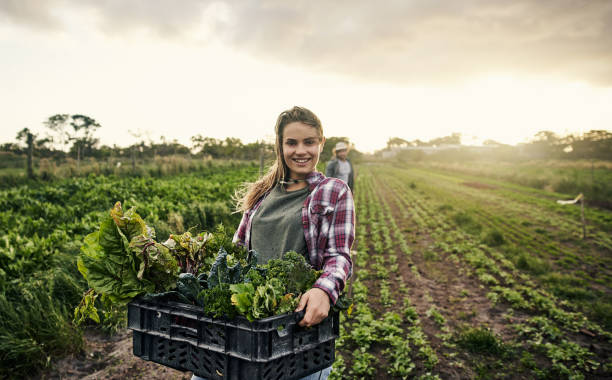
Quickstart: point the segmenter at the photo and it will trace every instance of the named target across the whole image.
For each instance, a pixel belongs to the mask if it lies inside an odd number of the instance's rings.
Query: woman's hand
[[[302,311],[306,306],[306,313],[303,319],[299,322],[299,326],[306,327],[310,327],[319,323],[328,316],[330,308],[330,299],[326,292],[318,288],[312,288],[302,295],[298,306],[295,311]]]

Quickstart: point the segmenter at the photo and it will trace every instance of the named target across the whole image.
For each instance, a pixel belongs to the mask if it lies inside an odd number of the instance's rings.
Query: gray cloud
[[[165,38],[194,39],[203,26],[210,31],[208,38],[217,39],[265,60],[283,62],[316,71],[338,73],[367,80],[404,84],[458,81],[487,72],[515,72],[536,75],[551,75],[573,80],[585,80],[603,86],[612,85],[612,2],[608,0],[567,0],[547,1],[513,0],[503,1],[475,0],[455,1],[427,0],[375,2],[369,1],[262,1],[248,0],[231,2],[150,0],[121,1],[117,0],[68,2],[64,0],[55,0],[42,3],[29,0],[0,1],[0,15],[16,23],[49,28],[62,27],[52,13],[57,7],[80,7],[94,9],[100,29],[107,34],[120,35],[135,30],[145,30]]]

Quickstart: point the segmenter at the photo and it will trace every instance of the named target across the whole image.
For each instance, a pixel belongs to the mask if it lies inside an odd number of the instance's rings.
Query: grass
[[[465,231],[473,235],[477,235],[481,232],[482,228],[481,224],[480,224],[467,212],[461,211],[463,212],[458,212],[452,215],[452,219],[455,223],[455,224],[461,228]]]
[[[533,274],[538,275],[549,272],[551,269],[549,264],[544,260],[533,256],[526,252],[521,253],[515,257],[515,264],[517,268],[527,271]]]
[[[506,242],[504,237],[502,233],[495,229],[486,232],[485,236],[483,238],[483,243],[491,247],[497,247],[502,245]]]
[[[466,350],[472,353],[477,354],[491,356],[501,356],[508,352],[508,347],[504,344],[500,338],[487,327],[479,326],[481,327],[470,327],[460,332],[456,339],[457,345]]]

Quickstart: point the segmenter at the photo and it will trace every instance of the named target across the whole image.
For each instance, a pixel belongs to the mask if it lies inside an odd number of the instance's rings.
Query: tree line
[[[138,141],[128,146],[100,145],[100,141],[94,133],[103,126],[93,118],[80,114],[57,114],[50,117],[42,123],[45,128],[41,133],[25,128],[18,132],[14,141],[0,144],[0,157],[4,163],[0,168],[9,166],[22,167],[24,157],[26,157],[26,170],[29,178],[34,178],[34,159],[50,159],[60,163],[70,158],[76,160],[77,171],[83,159],[105,160],[114,159],[136,165],[136,160],[143,161],[152,160],[156,157],[161,157],[179,155],[215,159],[256,160],[270,160],[274,155],[274,143],[260,141],[244,144],[239,138],[231,137],[219,139],[199,134],[190,138],[191,146],[186,146],[175,139],[169,140],[162,136],[158,141],[143,138],[142,134],[131,133]],[[339,141],[351,142],[347,137],[329,137],[320,159],[323,163],[331,158],[333,146]],[[351,151],[348,156],[354,159],[362,155],[358,151]]]
[[[397,137],[388,139],[386,148],[376,153],[381,156],[385,152],[395,151],[403,157],[416,159],[423,158],[426,151],[433,155],[455,157],[459,155],[465,156],[486,154],[503,158],[520,159],[524,158],[531,159],[595,159],[612,161],[612,132],[605,130],[591,130],[582,134],[570,134],[562,136],[550,131],[541,131],[535,134],[530,142],[518,144],[514,146],[500,143],[493,140],[484,140],[482,147],[476,148],[461,145],[461,134],[457,133],[427,141],[415,140],[410,141]]]

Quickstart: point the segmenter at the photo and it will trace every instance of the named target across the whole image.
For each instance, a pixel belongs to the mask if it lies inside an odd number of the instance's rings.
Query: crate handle
[[[287,336],[290,332],[291,329],[298,323],[302,320],[305,315],[305,309],[302,310],[294,313],[293,317],[294,317],[293,321],[289,320],[287,324],[286,325],[282,324],[280,324],[277,328],[277,332],[278,336],[282,338]]]
[[[173,324],[170,325],[170,336],[173,337],[177,337],[175,336],[186,338],[191,338],[196,340],[197,342],[198,336],[198,332],[197,328],[193,328],[173,323]]]
[[[295,322],[298,323],[303,319],[306,313],[306,308],[303,309],[299,311],[294,314]]]

